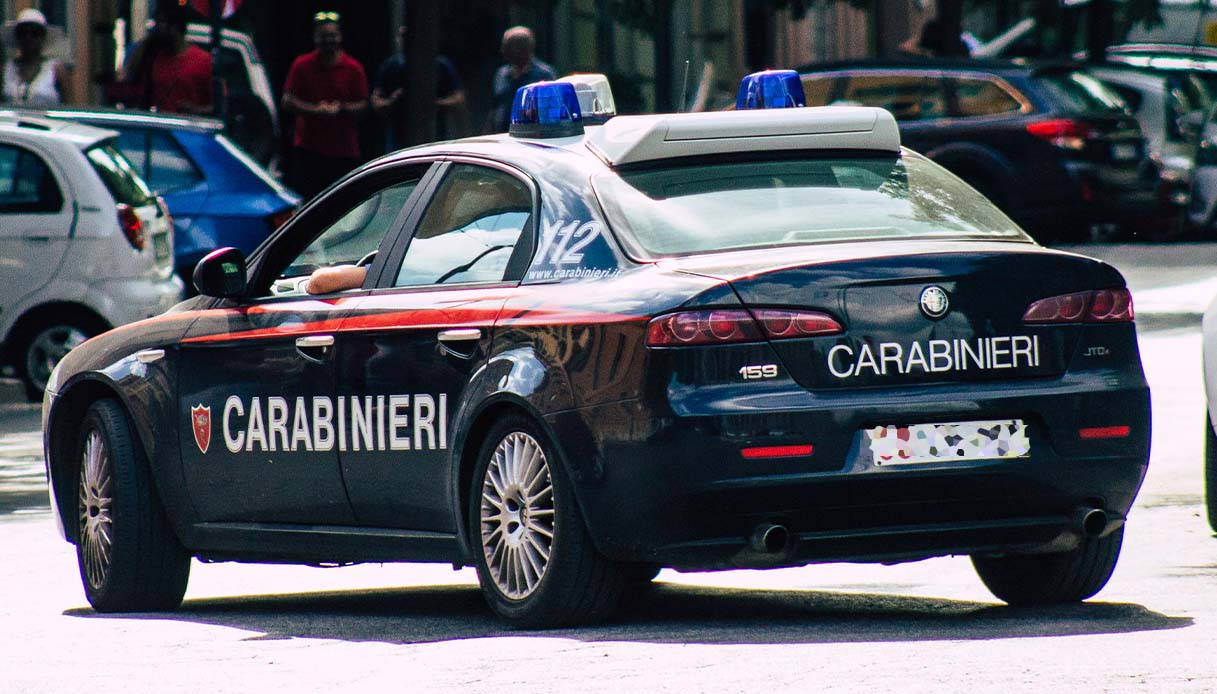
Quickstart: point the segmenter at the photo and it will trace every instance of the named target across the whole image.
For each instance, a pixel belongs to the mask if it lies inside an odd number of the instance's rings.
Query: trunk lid
[[[781,264],[754,252],[677,261],[678,270],[727,280],[748,308],[795,308],[828,312],[845,327],[842,335],[771,341],[791,377],[809,389],[1045,378],[1061,375],[1072,357],[1084,328],[1081,324],[1025,325],[1022,317],[1031,303],[1042,298],[1093,289],[1125,286],[1116,270],[1098,261],[1029,244],[968,242],[898,242],[865,248],[854,244],[784,250]],[[922,307],[922,297],[932,286],[942,290],[949,306],[941,317],[932,319]]]

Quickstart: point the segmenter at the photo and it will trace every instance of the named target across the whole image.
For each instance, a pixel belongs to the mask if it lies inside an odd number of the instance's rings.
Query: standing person
[[[62,96],[67,80],[65,68],[58,60],[42,55],[48,31],[45,16],[38,9],[25,9],[18,16],[13,31],[14,42],[17,47],[16,55],[4,62],[2,85],[2,101],[9,104],[36,107],[54,106],[62,103]]]
[[[501,52],[507,62],[496,71],[493,82],[492,109],[487,119],[487,132],[505,132],[509,129],[512,100],[517,90],[521,87],[535,82],[556,79],[556,73],[550,65],[534,57],[535,39],[531,30],[523,26],[516,26],[508,29],[502,37]]]
[[[367,107],[369,92],[365,70],[361,64],[342,50],[342,37],[338,12],[318,12],[313,17],[315,50],[298,57],[291,66],[285,85],[282,103],[285,111],[295,115],[290,176],[292,187],[307,199],[313,197],[360,163],[358,120]]]
[[[154,13],[154,26],[146,38],[135,47],[118,78],[127,85],[120,100],[136,103],[142,108],[165,112],[207,115],[213,112],[212,59],[210,53],[186,41],[187,26],[190,18],[190,9],[172,0],[160,0]]]
[[[404,97],[404,89],[407,77],[406,67],[407,33],[406,26],[401,26],[398,32],[398,52],[384,61],[378,69],[375,88],[372,93],[371,101],[373,109],[387,119],[385,137],[385,152],[391,152],[406,146],[406,105]],[[436,92],[436,128],[435,139],[444,140],[454,137],[455,117],[465,102],[465,95],[456,69],[446,57],[437,55]]]

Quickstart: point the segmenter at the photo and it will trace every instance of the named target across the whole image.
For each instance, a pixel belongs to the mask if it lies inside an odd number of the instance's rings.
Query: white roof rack
[[[585,140],[588,147],[611,166],[687,156],[755,151],[819,149],[872,150],[896,153],[900,148],[899,132],[893,116],[883,109],[864,107],[812,107],[700,113],[617,116],[599,128],[589,129]]]

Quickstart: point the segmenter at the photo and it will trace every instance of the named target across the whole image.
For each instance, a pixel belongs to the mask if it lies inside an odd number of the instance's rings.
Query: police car
[[[687,571],[798,566],[818,562],[903,562],[944,555],[970,555],[983,582],[1002,600],[1024,605],[1085,600],[1105,585],[1117,561],[1125,518],[1145,473],[1150,436],[1149,394],[1140,363],[1130,294],[1119,272],[1096,260],[1040,247],[977,192],[901,143],[890,113],[863,107],[806,108],[794,73],[762,73],[746,80],[734,112],[608,117],[610,99],[589,79],[531,85],[517,94],[511,133],[407,149],[366,165],[320,196],[249,257],[223,248],[201,261],[194,277],[201,295],[162,316],[104,334],[68,354],[52,377],[43,412],[51,498],[67,540],[76,544],[86,596],[99,612],[173,609],[182,601],[191,560],[320,563],[412,561],[474,565],[492,610],[518,626],[547,627],[603,619],[626,589],[649,581],[662,566]]]

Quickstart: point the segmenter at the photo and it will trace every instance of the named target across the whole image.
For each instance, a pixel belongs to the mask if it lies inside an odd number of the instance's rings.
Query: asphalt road
[[[86,607],[71,546],[56,539],[42,483],[37,407],[14,403],[0,407],[0,591],[0,687],[6,692],[58,692],[80,688],[146,692],[330,691],[337,689],[485,692],[756,692],[760,691],[969,692],[1217,692],[1217,541],[1204,520],[1200,459],[1204,398],[1200,380],[1198,312],[1217,291],[1217,248],[1203,246],[1087,247],[1080,250],[1108,257],[1128,275],[1138,304],[1143,360],[1153,389],[1154,437],[1149,474],[1129,521],[1121,561],[1109,586],[1087,604],[1046,609],[1004,607],[985,591],[965,558],[944,558],[895,566],[827,565],[783,570],[688,574],[664,571],[653,589],[635,594],[612,622],[594,627],[536,633],[510,631],[492,617],[481,601],[472,571],[425,565],[369,565],[337,569],[195,563],[184,607],[170,614],[101,616]]]

